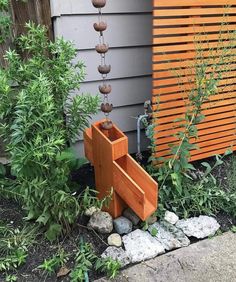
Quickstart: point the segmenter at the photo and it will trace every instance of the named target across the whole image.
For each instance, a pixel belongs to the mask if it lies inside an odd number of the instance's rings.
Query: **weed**
[[[114,279],[117,275],[121,267],[120,263],[116,260],[111,259],[113,258],[107,257],[109,258],[98,258],[96,262],[95,269],[96,270],[106,274],[110,279]]]
[[[68,256],[65,252],[64,249],[60,249],[57,254],[53,256],[53,257],[49,259],[45,259],[43,263],[39,266],[37,267],[41,269],[46,273],[50,275],[54,273],[61,267],[65,265],[65,264],[68,260]]]
[[[154,227],[151,229],[150,235],[151,234],[154,238],[158,233],[158,229]]]
[[[8,274],[5,279],[6,281],[7,282],[13,282],[17,281],[17,276],[16,275]]]
[[[11,225],[1,222],[0,229],[0,252],[1,256],[0,261],[0,271],[5,271],[15,269],[24,264],[28,255],[28,249],[35,241],[36,233],[36,229],[28,226],[21,228],[23,229],[13,228]]]
[[[236,233],[236,226],[232,226],[231,229],[232,232],[235,233]]]
[[[91,245],[87,243],[84,243],[82,239],[81,240],[79,249],[75,257],[75,266],[73,270],[72,270],[70,274],[71,282],[78,282],[89,281],[89,273],[93,268],[98,271],[105,273],[110,279],[114,278],[117,274],[120,268],[120,265],[118,261],[114,261],[113,259],[109,258],[99,258],[94,252]]]

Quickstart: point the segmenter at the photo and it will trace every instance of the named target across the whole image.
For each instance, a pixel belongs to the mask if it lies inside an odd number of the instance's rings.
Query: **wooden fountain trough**
[[[109,207],[105,209],[115,218],[121,215],[124,208],[129,207],[143,220],[145,220],[156,211],[157,205],[158,185],[149,175],[128,153],[128,137],[114,125],[112,129],[108,130],[101,129],[101,121],[94,123],[94,124],[84,132],[85,155],[94,166],[95,170],[96,187],[99,193],[98,196],[101,199],[110,193],[110,192],[113,187],[113,196]]]

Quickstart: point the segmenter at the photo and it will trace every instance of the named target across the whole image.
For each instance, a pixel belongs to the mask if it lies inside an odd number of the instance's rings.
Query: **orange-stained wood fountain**
[[[113,189],[113,198],[107,211],[114,217],[117,217],[121,215],[124,208],[128,206],[143,220],[146,220],[150,215],[156,211],[157,207],[157,195],[158,189],[157,184],[149,175],[128,153],[128,138],[113,124],[112,129],[108,130],[102,129],[103,120],[93,124],[91,128],[87,129],[84,134],[85,150],[86,156],[94,166],[95,170],[96,187],[99,193],[99,198],[103,198],[110,193],[112,187]]]
[[[156,182],[138,165],[128,153],[128,138],[112,122],[109,118],[109,115],[112,110],[113,105],[109,103],[108,97],[112,90],[111,85],[106,84],[107,76],[111,70],[111,66],[106,64],[106,54],[110,47],[105,43],[104,36],[104,32],[107,28],[107,23],[103,21],[102,9],[106,4],[106,0],[92,0],[93,6],[98,9],[98,22],[94,24],[94,28],[99,34],[99,43],[95,48],[101,59],[101,63],[98,67],[98,71],[101,75],[103,84],[99,86],[99,90],[103,97],[103,102],[101,105],[101,110],[105,116],[104,120],[94,123],[91,128],[87,129],[84,133],[85,155],[94,166],[95,172],[96,187],[99,193],[98,196],[101,199],[109,195],[113,188],[112,200],[107,210],[113,217],[117,217],[121,215],[124,208],[128,206],[144,221],[157,210],[157,191],[158,187]]]

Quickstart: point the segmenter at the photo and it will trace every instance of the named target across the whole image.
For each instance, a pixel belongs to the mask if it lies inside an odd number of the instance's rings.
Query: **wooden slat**
[[[159,87],[171,85],[176,85],[188,83],[194,83],[195,78],[194,73],[195,72],[193,69],[193,75],[189,75],[181,73],[181,71],[178,73],[179,77],[169,78],[163,79],[159,77],[159,73],[153,73],[153,78],[156,79],[157,79],[154,83],[155,87]],[[220,77],[221,75],[222,79],[227,79],[232,78],[232,79],[236,77],[236,65],[230,65],[233,67],[223,72],[220,69],[218,73],[215,73],[215,79],[219,79],[219,75]],[[211,71],[209,70],[205,73],[208,73],[206,76],[207,79],[211,73],[209,73]],[[173,73],[174,75],[174,70]]]
[[[169,54],[167,53],[153,55],[153,57],[152,57],[154,62],[159,62],[166,61],[168,62],[172,60],[181,60],[192,59],[196,58],[196,51],[191,51],[187,52],[183,52],[185,53],[178,52]],[[221,56],[223,52],[221,49],[217,50],[211,49],[213,50],[202,51],[201,54],[202,58],[206,58],[213,57],[213,58]],[[234,49],[227,51],[227,56],[235,56],[235,51]]]
[[[235,129],[235,124],[227,124],[229,125],[224,125],[211,128],[206,129],[199,131],[198,136],[207,135],[219,132],[224,132],[228,130],[232,130]],[[155,139],[158,139],[157,144],[162,144],[170,142],[173,142],[177,140],[178,139],[174,136],[168,136],[164,138],[160,138],[158,136],[160,135],[157,133],[155,133],[154,136]],[[209,140],[209,137],[208,138]]]
[[[216,80],[219,72],[223,70],[221,74],[221,79],[218,84],[218,92],[202,104],[202,112],[206,117],[201,123],[197,125],[199,138],[197,140],[192,137],[191,142],[199,146],[199,150],[191,150],[191,160],[209,156],[215,152],[224,151],[236,141],[236,128],[235,124],[236,118],[236,49],[233,43],[236,39],[232,32],[236,29],[236,0],[223,0],[219,1],[215,0],[206,1],[200,0],[174,0],[170,1],[158,0],[154,0],[153,39],[153,94],[152,103],[153,101],[154,134],[156,149],[155,156],[170,157],[171,152],[169,146],[170,143],[178,144],[178,139],[173,135],[180,131],[185,131],[181,126],[182,122],[174,122],[175,118],[184,117],[186,109],[191,110],[188,100],[188,92],[196,88],[195,81],[195,65],[199,60],[196,55],[196,48],[202,49],[201,62],[207,64],[206,76],[214,71]],[[223,66],[214,70],[214,65],[220,62]],[[220,61],[223,53],[224,61]],[[226,5],[234,5],[231,7],[226,7]],[[228,48],[226,54],[224,48]]]
[[[225,148],[226,147],[216,150],[210,151],[206,153],[199,153],[199,154],[192,157],[191,158],[190,160],[193,161],[203,159],[208,157],[211,156],[218,154],[224,154],[228,148],[229,149],[236,151],[234,150],[236,150],[236,146],[231,146],[233,147]]]
[[[213,152],[219,149],[223,149],[224,147],[224,151],[225,151],[234,145],[234,141],[229,141],[227,142],[215,144],[211,146],[207,147],[205,147],[201,149],[192,150],[191,153],[192,156],[201,154],[211,152]],[[170,153],[166,152],[162,152],[158,153],[155,153],[156,157],[160,158],[161,157],[165,157],[169,155],[170,157]],[[214,155],[215,153],[211,154]]]
[[[230,5],[236,5],[236,1],[234,0],[207,0],[209,1],[203,0],[174,0],[167,2],[169,1],[163,0],[154,0],[154,7],[172,7],[177,6],[175,7],[184,6],[214,6],[219,5],[223,6]]]
[[[207,146],[208,146],[207,143],[209,140],[219,139],[218,140],[223,136],[226,137],[230,136],[230,137],[234,136],[235,132],[235,130],[229,130],[225,132],[224,131],[224,135],[222,135],[222,132],[220,132],[203,136],[197,139],[198,140],[193,139],[192,142],[193,144],[197,144],[202,147]],[[168,144],[165,143],[161,145],[158,144],[157,149],[158,151],[162,151],[170,149],[169,148]],[[179,143],[177,142],[173,142],[174,145],[176,145]],[[236,138],[234,137],[233,137],[234,139]]]
[[[204,34],[196,36],[197,35],[185,35],[162,37],[154,37],[153,42],[154,45],[158,45],[169,44],[178,43],[176,44],[182,43],[193,42],[197,40],[199,42],[206,42],[224,40],[230,40],[229,34],[225,33],[220,34],[218,33],[214,34]]]
[[[210,115],[206,116],[206,118],[199,124],[208,124],[208,122],[212,121],[223,120],[231,117],[235,114],[234,111],[229,111],[231,112],[217,113],[213,115]],[[183,123],[181,122],[174,122],[173,124],[173,119],[170,123],[162,124],[158,124],[158,121],[154,122],[154,131],[161,131],[166,130],[170,128],[174,128]]]
[[[209,24],[222,23],[222,22],[229,23],[235,23],[236,21],[236,16],[225,16],[221,15],[223,16],[213,17],[207,17],[187,18],[166,18],[154,19],[153,24],[155,26],[169,26],[188,25]]]
[[[205,129],[208,129],[212,127],[214,127],[221,126],[227,124],[232,124],[236,122],[236,118],[234,117],[230,117],[232,118],[225,119],[221,119],[216,121],[216,120],[209,122],[201,123],[196,126],[197,127],[200,134],[199,137],[202,133],[204,128]],[[184,132],[184,128],[177,127],[175,128],[169,128],[171,129],[166,128],[169,130],[160,131],[156,134],[157,138],[164,138],[167,136],[171,136],[175,134],[180,131]],[[157,128],[158,130],[158,127]]]
[[[227,105],[229,106],[225,107],[214,108],[214,110],[210,109],[204,110],[203,109],[202,114],[206,115],[217,114],[215,113],[220,113],[228,111],[235,111],[236,106],[234,105]],[[158,113],[154,112],[153,115],[154,118],[159,118],[158,119],[158,123],[160,124],[164,124],[173,122],[174,120],[178,118],[182,118],[184,117],[184,113],[180,114],[182,115],[176,114],[177,115],[168,116],[160,118],[157,117]]]
[[[155,9],[153,13],[154,17],[165,17],[182,16],[180,17],[187,16],[214,15],[223,15],[227,13],[228,14],[236,14],[236,8],[228,8],[224,7],[222,8],[218,8],[212,7],[214,8],[207,8],[201,9],[203,8],[198,8],[188,9],[190,8],[184,9],[165,9],[167,10],[159,9]]]

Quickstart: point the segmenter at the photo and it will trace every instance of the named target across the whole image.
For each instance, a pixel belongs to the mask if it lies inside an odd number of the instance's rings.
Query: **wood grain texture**
[[[154,135],[156,147],[155,157],[161,157],[168,158],[171,154],[169,143],[177,144],[178,141],[174,134],[179,131],[184,131],[181,127],[181,122],[174,123],[175,118],[183,117],[187,109],[191,110],[188,105],[188,94],[192,89],[196,89],[194,72],[194,66],[196,54],[196,41],[200,41],[203,58],[202,62],[207,63],[208,67],[207,72],[210,76],[211,70],[211,66],[219,62],[222,52],[222,48],[228,45],[230,40],[236,40],[227,32],[236,30],[236,0],[212,0],[208,1],[198,0],[176,0],[170,1],[158,0],[154,0],[153,25],[153,98],[152,98],[154,113]],[[235,149],[236,133],[236,79],[236,70],[235,59],[236,49],[233,47],[227,55],[227,63],[228,67],[227,72],[222,73],[222,77],[218,85],[218,93],[205,102],[202,107],[202,112],[206,117],[204,121],[197,125],[199,138],[197,139],[192,138],[191,143],[198,145],[199,149],[191,150],[191,160],[196,160],[204,157],[208,157],[216,153],[222,152],[231,147]],[[221,44],[219,47],[219,42],[222,38]],[[182,73],[177,71],[181,68]],[[225,7],[230,4],[232,7]],[[215,75],[217,78],[217,71]]]
[[[113,123],[113,128],[108,131],[101,129],[101,124],[104,120],[92,124],[92,128],[87,129],[84,134],[85,149],[86,157],[91,161],[94,166],[95,173],[96,187],[99,193],[98,195],[101,200],[108,195],[110,190],[113,189],[112,199],[108,207],[104,207],[113,217],[117,217],[121,215],[124,208],[128,205],[142,220],[146,220],[157,208],[157,202],[158,188],[157,184],[143,168],[136,163],[130,155],[128,155],[128,139]]]
[[[16,36],[21,35],[19,34],[25,33],[25,23],[31,21],[36,23],[37,24],[45,25],[48,29],[48,35],[50,39],[53,39],[53,35],[51,17],[50,4],[50,0],[40,0],[42,1],[35,0],[31,0],[26,2],[11,0],[12,14],[14,26],[14,32]]]

